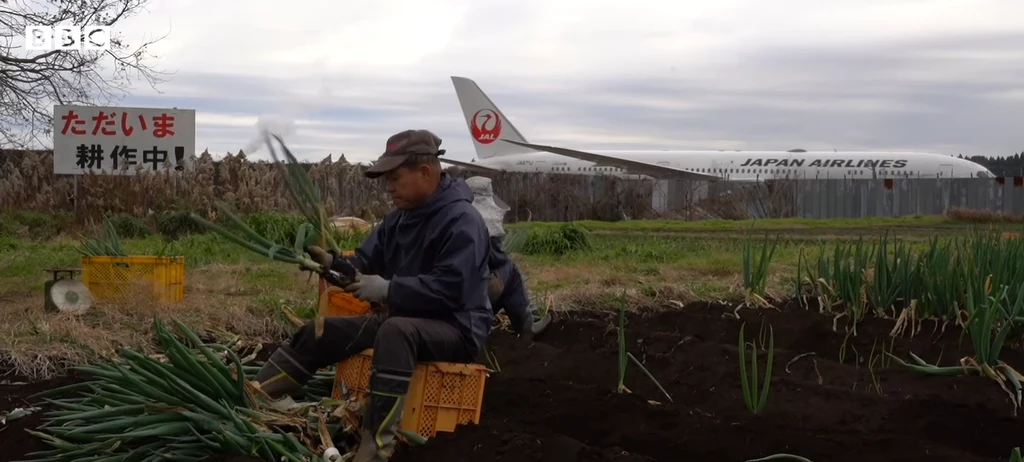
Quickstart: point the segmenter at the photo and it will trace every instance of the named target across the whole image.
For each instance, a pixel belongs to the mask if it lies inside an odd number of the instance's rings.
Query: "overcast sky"
[[[718,0],[714,2],[570,0],[378,0],[369,2],[249,0],[245,1],[155,0],[147,12],[121,25],[127,40],[171,33],[154,51],[161,57],[157,67],[177,73],[159,87],[161,95],[142,85],[124,105],[197,109],[197,151],[236,152],[250,143],[258,116],[295,121],[295,130],[286,139],[302,158],[313,159],[344,153],[352,161],[370,161],[382,151],[387,136],[408,128],[428,128],[439,134],[452,159],[470,160],[475,154],[449,76],[458,75],[474,79],[531,142],[586,148],[908,150],[954,154],[1007,155],[1024,149],[1024,3],[1019,0]]]

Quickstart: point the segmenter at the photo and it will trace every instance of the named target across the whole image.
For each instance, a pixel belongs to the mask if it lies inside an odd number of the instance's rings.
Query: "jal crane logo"
[[[472,117],[471,128],[472,135],[476,141],[482,144],[490,144],[497,140],[501,133],[502,123],[501,119],[497,113],[490,109],[483,109],[476,112]]]

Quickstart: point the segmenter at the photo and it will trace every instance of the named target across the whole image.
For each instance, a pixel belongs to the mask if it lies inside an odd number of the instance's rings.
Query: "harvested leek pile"
[[[76,247],[77,251],[84,256],[94,257],[95,256],[127,256],[123,248],[122,242],[115,228],[110,220],[104,219],[102,226],[102,232],[94,238],[89,238],[82,236],[81,247]]]
[[[54,449],[30,454],[35,460],[58,461],[116,461],[201,460],[215,454],[256,456],[268,461],[312,461],[333,445],[330,436],[340,428],[347,428],[356,423],[346,402],[329,400],[283,406],[270,400],[246,380],[246,368],[236,353],[223,345],[205,344],[187,327],[175,320],[175,327],[188,343],[182,342],[158,319],[153,327],[164,351],[163,360],[128,349],[121,349],[121,361],[75,368],[98,379],[52,390],[36,396],[47,397],[77,391],[78,397],[46,400],[60,409],[45,415],[45,424],[33,433]]]

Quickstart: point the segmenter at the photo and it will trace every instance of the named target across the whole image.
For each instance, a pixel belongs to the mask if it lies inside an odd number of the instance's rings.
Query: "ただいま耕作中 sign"
[[[54,145],[53,149],[54,173],[61,175],[79,175],[88,173],[114,175],[133,175],[141,171],[161,172],[190,170],[195,161],[195,110],[180,109],[54,105]]]

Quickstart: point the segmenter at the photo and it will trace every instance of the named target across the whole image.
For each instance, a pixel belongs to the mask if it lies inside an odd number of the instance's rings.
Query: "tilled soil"
[[[731,316],[734,306],[701,303],[679,309],[630,315],[627,327],[628,349],[651,371],[672,397],[672,403],[631,363],[625,381],[632,394],[617,394],[616,313],[563,313],[541,340],[531,343],[498,332],[490,342],[502,370],[488,378],[481,422],[436,437],[423,447],[402,447],[392,460],[398,462],[445,460],[450,462],[531,461],[638,461],[739,462],[779,453],[796,454],[816,462],[875,461],[1007,462],[1012,447],[1024,445],[1024,418],[1015,416],[1008,395],[991,379],[975,376],[958,378],[927,376],[901,369],[894,363],[876,358],[873,368],[870,357],[890,348],[892,321],[868,319],[858,326],[858,336],[849,340],[843,362],[839,361],[845,335],[832,331],[833,318],[789,303],[777,309],[742,310],[747,342],[756,337],[763,321],[774,328],[775,356],[771,391],[764,411],[756,416],[744,407],[739,380],[738,335],[741,322]],[[971,352],[971,342],[954,327],[933,334],[933,323],[928,320],[914,338],[897,338],[892,353],[906,359],[910,350],[927,361],[950,365]],[[0,461],[24,459],[23,454],[45,447],[23,431],[39,424],[37,413],[0,428]],[[25,386],[0,386],[0,410],[24,405],[23,398],[37,391],[73,382],[73,377]],[[1016,347],[1003,350],[1003,361],[1024,371],[1024,355]],[[760,354],[759,373],[764,374],[764,353]]]

